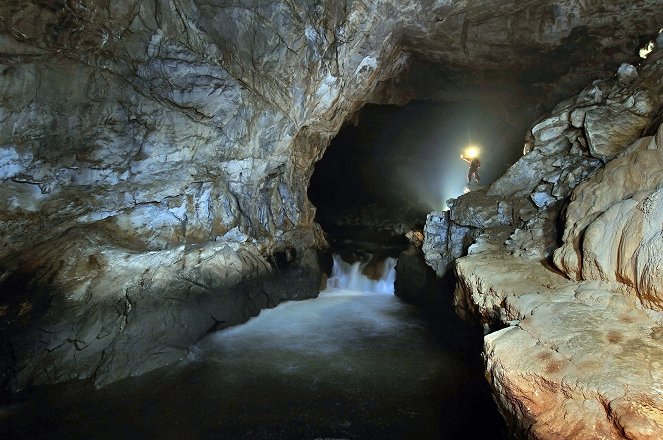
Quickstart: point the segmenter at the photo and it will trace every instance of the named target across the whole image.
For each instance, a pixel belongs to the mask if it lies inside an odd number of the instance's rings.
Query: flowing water
[[[372,280],[362,274],[363,264],[350,265],[335,257],[334,271],[328,287],[317,299],[283,303],[242,325],[212,334],[196,347],[195,359],[136,378],[130,378],[97,391],[77,383],[43,387],[23,396],[0,416],[0,438],[61,439],[308,439],[327,438],[368,439],[503,439],[505,429],[490,398],[482,375],[475,335],[449,314],[431,325],[420,310],[402,303],[393,293],[395,259],[385,260],[381,278]]]

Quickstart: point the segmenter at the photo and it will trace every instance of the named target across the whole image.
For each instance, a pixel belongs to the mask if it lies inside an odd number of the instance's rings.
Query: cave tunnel
[[[660,214],[663,210],[663,11],[658,0],[555,1],[305,0],[118,1],[101,8],[92,0],[10,0],[0,24],[0,439],[352,439],[663,438],[661,383],[663,306]],[[467,185],[468,166],[459,156],[471,145],[480,148],[480,185]],[[626,273],[640,254],[644,276]],[[597,212],[594,199],[600,199],[611,218]]]
[[[479,146],[481,185],[485,187],[498,177],[522,155],[524,134],[532,112],[526,105],[516,110],[495,104],[477,101],[441,102],[413,101],[403,106],[367,104],[341,129],[315,167],[308,190],[309,198],[317,208],[316,220],[327,234],[333,249],[350,256],[352,250],[375,251],[396,254],[407,245],[405,233],[412,229],[422,229],[428,212],[446,210],[446,200],[460,196],[469,189],[467,183],[468,165],[458,157],[470,145]]]

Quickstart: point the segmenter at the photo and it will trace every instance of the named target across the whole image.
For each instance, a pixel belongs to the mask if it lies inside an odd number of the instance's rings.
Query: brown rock
[[[482,254],[460,258],[456,269],[461,281],[459,293],[481,313],[492,320],[496,319],[510,326],[485,336],[485,352],[487,375],[505,417],[530,438],[543,439],[587,439],[604,438],[653,439],[663,436],[663,349],[661,342],[661,315],[650,315],[638,307],[624,292],[618,283],[573,282],[541,265],[533,265],[529,261],[497,254]]]

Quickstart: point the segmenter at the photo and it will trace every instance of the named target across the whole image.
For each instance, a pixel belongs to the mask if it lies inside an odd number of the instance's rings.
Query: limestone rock
[[[582,279],[584,274],[591,279],[612,279],[618,271],[617,266],[606,266],[589,256],[585,259],[583,236],[591,224],[596,221],[608,228],[599,232],[599,226],[595,226],[593,230],[601,236],[598,242],[605,243],[608,247],[590,250],[598,244],[591,233],[587,244],[591,254],[607,252],[606,257],[615,262],[617,247],[611,243],[621,235],[621,228],[625,227],[626,216],[636,213],[624,214],[635,207],[640,199],[644,199],[663,185],[663,151],[657,149],[635,151],[629,155],[617,158],[608,163],[600,172],[575,190],[566,213],[566,226],[563,237],[564,245],[555,252],[555,264],[573,279]],[[639,233],[629,239],[638,242],[646,239]],[[585,264],[596,267],[594,269],[584,269]],[[606,226],[607,218],[615,222]],[[631,276],[631,283],[638,283]],[[600,218],[605,212],[607,217]],[[624,258],[631,258],[627,253]]]
[[[445,275],[454,259],[459,257],[464,254],[471,243],[476,232],[475,228],[460,226],[451,221],[448,210],[443,212],[433,212],[428,214],[426,223],[424,229],[424,240],[422,248],[426,262],[440,278]]]
[[[487,195],[511,196],[532,194],[541,183],[553,183],[546,195],[539,192],[534,197],[543,204],[552,200],[563,200],[581,182],[593,174],[603,162],[610,160],[632,144],[653,120],[659,107],[663,87],[658,79],[663,69],[662,64],[650,62],[641,67],[641,74],[627,67],[622,66],[617,79],[600,80],[587,87],[572,99],[561,104],[548,116],[532,127],[530,134],[533,144],[533,150],[525,155],[508,170],[505,175],[492,184]],[[624,81],[625,75],[630,75],[628,81]]]
[[[626,83],[632,82],[636,79],[638,75],[636,67],[632,65],[627,63],[623,63],[618,69],[617,74],[619,81]]]
[[[274,252],[276,259],[270,261],[259,252],[254,244],[221,242],[191,249],[181,247],[142,253],[108,245],[108,236],[88,230],[84,246],[73,231],[54,242],[37,247],[22,261],[16,261],[17,268],[2,280],[3,288],[22,289],[25,295],[12,301],[3,294],[3,319],[11,324],[9,340],[16,361],[13,387],[19,389],[26,385],[59,382],[64,380],[92,378],[99,386],[130,375],[138,375],[186,357],[190,346],[211,331],[242,323],[265,307],[272,307],[282,300],[312,297],[317,294],[321,276],[317,256],[308,246],[287,250],[289,257],[278,260],[279,251]],[[307,243],[306,237],[300,236],[301,243]],[[56,257],[60,264],[50,264]]]
[[[338,129],[358,108],[380,95],[417,58],[436,63],[459,80],[441,82],[440,96],[481,89],[467,72],[487,71],[508,73],[511,85],[542,67],[557,93],[572,94],[590,77],[601,77],[636,50],[639,36],[656,32],[661,12],[655,3],[614,0],[601,3],[602,19],[596,21],[596,10],[574,2],[504,2],[496,15],[492,5],[459,1],[370,2],[306,1],[112,1],[75,0],[64,2],[6,1],[0,19],[1,60],[0,75],[0,286],[2,304],[17,304],[8,333],[25,348],[14,358],[22,380],[55,381],[96,374],[109,380],[158,366],[182,355],[201,330],[216,325],[210,314],[191,305],[207,285],[226,293],[236,276],[243,280],[237,296],[201,294],[203,307],[245,317],[283,295],[269,293],[263,302],[262,285],[247,272],[270,274],[296,288],[288,273],[304,275],[309,264],[285,274],[266,261],[285,249],[297,249],[295,262],[312,260],[311,252],[325,241],[313,227],[315,212],[305,193],[313,167]],[[557,142],[527,155],[541,163],[515,173],[528,181],[510,193],[536,187],[555,159],[541,153],[570,149],[574,141]],[[472,228],[449,224],[449,255],[459,255]],[[653,98],[641,95],[628,108],[641,115]],[[559,133],[557,125],[538,134],[541,141]],[[490,220],[502,224],[509,216],[506,207]],[[600,89],[588,94],[599,103],[608,98]],[[636,87],[649,76],[645,68],[629,87]],[[130,360],[126,346],[146,354]],[[549,67],[561,54],[569,54],[554,70]],[[579,170],[560,182],[583,178]],[[187,327],[178,338],[171,329]],[[47,324],[52,336],[37,329]],[[571,59],[579,60],[570,72],[568,66]],[[610,24],[619,16],[619,30]],[[59,288],[46,288],[56,279]]]
[[[593,279],[623,282],[634,289],[645,307],[663,310],[663,278],[662,261],[658,251],[661,247],[663,228],[660,221],[660,214],[663,208],[663,189],[650,192],[644,191],[614,204],[599,216],[587,227],[582,240],[581,278],[588,280]]]
[[[559,213],[558,207],[551,205],[548,209],[540,211],[528,218],[524,219],[520,227],[515,230],[504,243],[506,248],[514,255],[535,260],[541,260],[549,258],[552,254],[557,245],[557,239],[558,233],[556,225],[556,221]]]
[[[454,201],[450,211],[450,218],[457,225],[469,227],[483,227],[488,228],[490,227],[512,225],[514,221],[513,216],[513,207],[509,200],[503,198],[498,196],[487,196],[484,191],[479,190],[467,193],[458,198]]]
[[[610,108],[596,108],[586,112],[584,125],[587,135],[590,153],[592,156],[603,160],[608,160],[615,156],[623,147],[631,143],[650,122],[649,118],[635,114],[626,109],[616,111]]]
[[[496,394],[498,405],[505,415],[520,432],[526,432],[532,438],[568,438],[591,439],[601,436],[609,438],[651,439],[663,436],[663,399],[657,385],[663,380],[660,366],[663,361],[663,347],[660,342],[661,314],[652,316],[637,307],[624,293],[619,284],[592,282],[573,283],[548,268],[517,258],[497,254],[463,257],[457,261],[457,272],[460,282],[456,302],[482,316],[485,322],[497,322],[508,327],[485,336],[485,353],[487,376]]]

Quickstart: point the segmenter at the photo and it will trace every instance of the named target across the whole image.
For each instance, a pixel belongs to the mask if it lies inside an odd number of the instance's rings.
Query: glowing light
[[[466,148],[464,152],[464,156],[471,159],[475,158],[479,156],[479,149],[477,146],[471,145],[467,147]]]
[[[655,47],[655,45],[654,41],[649,41],[648,43],[639,50],[639,54],[642,59],[646,59],[651,53]],[[663,28],[662,27],[659,31],[659,35],[663,33]]]
[[[639,54],[642,59],[646,59],[648,56],[653,50],[655,46],[654,42],[650,41],[649,43],[639,50]]]

